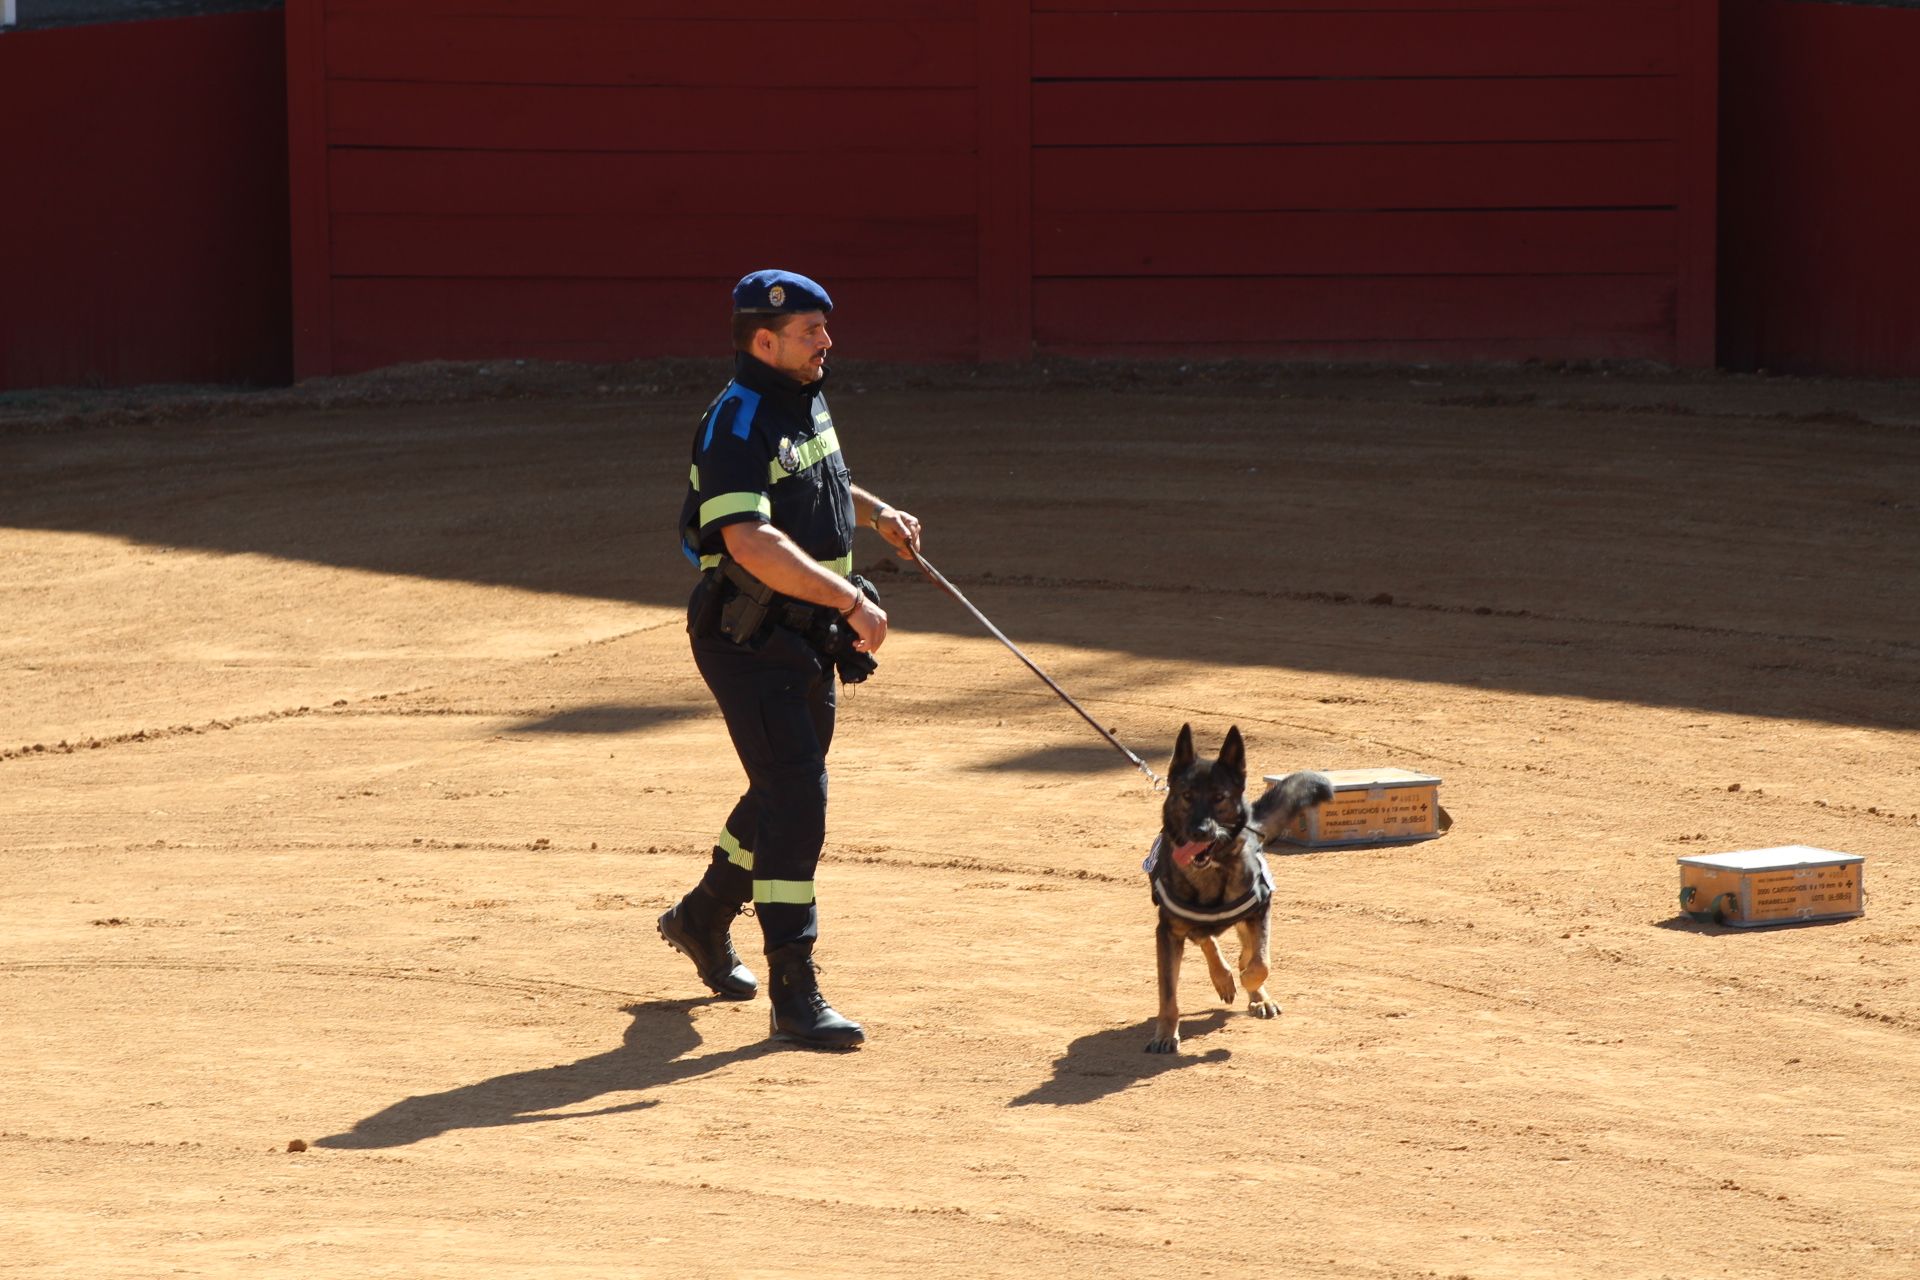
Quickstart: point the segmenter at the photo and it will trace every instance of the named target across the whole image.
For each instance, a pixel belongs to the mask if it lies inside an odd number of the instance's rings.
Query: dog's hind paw
[[[1250,996],[1249,1001],[1248,1012],[1256,1018],[1267,1019],[1278,1017],[1282,1011],[1280,1006],[1269,998]]]
[[[1177,1053],[1180,1041],[1177,1034],[1169,1037],[1157,1035],[1145,1046],[1145,1052],[1159,1054]]]

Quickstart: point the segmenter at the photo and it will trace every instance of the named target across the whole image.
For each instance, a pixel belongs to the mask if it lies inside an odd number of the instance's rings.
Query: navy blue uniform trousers
[[[776,625],[759,649],[746,648],[718,635],[691,639],[696,666],[717,702],[750,785],[734,807],[703,883],[724,904],[754,903],[766,950],[817,937],[818,921],[813,882],[824,840],[828,787],[826,757],[833,737],[836,707],[836,676],[833,665],[796,632]]]

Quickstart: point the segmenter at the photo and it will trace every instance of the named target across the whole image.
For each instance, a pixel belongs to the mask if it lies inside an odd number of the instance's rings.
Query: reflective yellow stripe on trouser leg
[[[752,851],[743,847],[730,831],[724,829],[716,843],[725,852],[728,861],[751,873],[754,865],[754,856]]]
[[[753,884],[753,899],[756,904],[786,904],[804,906],[815,903],[814,881],[764,880],[756,879]]]

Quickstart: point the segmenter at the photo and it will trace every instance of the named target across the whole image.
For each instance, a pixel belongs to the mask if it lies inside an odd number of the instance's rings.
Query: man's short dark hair
[[[751,351],[754,334],[763,329],[780,333],[793,313],[741,312],[732,315],[732,335],[734,350],[744,352]]]

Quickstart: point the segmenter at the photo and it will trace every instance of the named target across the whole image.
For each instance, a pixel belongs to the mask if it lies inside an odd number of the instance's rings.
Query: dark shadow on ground
[[[1064,745],[1037,749],[1012,755],[981,767],[981,771],[1026,771],[1051,773],[1091,774],[1115,770],[1126,771],[1134,769],[1134,765],[1110,746],[1098,745]],[[1171,743],[1163,745],[1155,742],[1144,745],[1129,741],[1128,746],[1156,769],[1162,769],[1172,753]]]
[[[1018,643],[1204,665],[1258,666],[1755,715],[1920,728],[1920,594],[1893,588],[1920,578],[1920,432],[1856,423],[1287,398],[1283,380],[1226,394],[1084,390],[887,391],[876,372],[868,394],[832,391],[836,424],[857,480],[922,517],[934,562]],[[0,526],[105,534],[157,546],[205,549],[680,608],[692,582],[675,537],[694,423],[709,395],[674,387],[647,398],[496,401],[301,411],[251,418],[0,434]],[[878,574],[896,627],[980,636],[977,621],[909,571]],[[1075,694],[1143,695],[1077,659],[1052,673]],[[855,562],[898,568],[871,533],[861,533]],[[1088,768],[1094,748],[1030,767]],[[1031,680],[1008,655],[1008,684]]]
[[[1716,922],[1697,920],[1683,913],[1668,918],[1651,921],[1652,927],[1710,937],[1717,937],[1792,929],[1814,928],[1849,924],[1863,918],[1857,915],[1820,920],[1786,920],[1742,926],[1723,925]]]
[[[547,717],[514,725],[508,731],[513,733],[594,734],[614,735],[640,732],[678,721],[708,714],[708,708],[688,706],[652,706],[632,704],[599,704],[571,708]]]
[[[410,1145],[452,1130],[557,1121],[643,1110],[656,1105],[659,1099],[633,1096],[783,1049],[769,1040],[728,1051],[688,1057],[702,1043],[689,1017],[692,1009],[708,1000],[674,1000],[626,1007],[633,1020],[617,1048],[575,1062],[511,1073],[438,1093],[405,1098],[355,1123],[348,1131],[318,1139],[313,1145],[337,1149],[381,1149]],[[611,1096],[625,1099],[586,1109],[580,1105]]]
[[[1231,1056],[1228,1049],[1216,1048],[1196,1055],[1190,1051],[1189,1043],[1224,1027],[1229,1011],[1215,1008],[1205,1014],[1181,1019],[1182,1051],[1172,1054],[1149,1054],[1144,1049],[1153,1036],[1153,1019],[1131,1026],[1093,1033],[1075,1040],[1053,1065],[1053,1079],[1010,1101],[1009,1106],[1043,1105],[1066,1106],[1091,1102],[1184,1066],[1224,1060]]]

